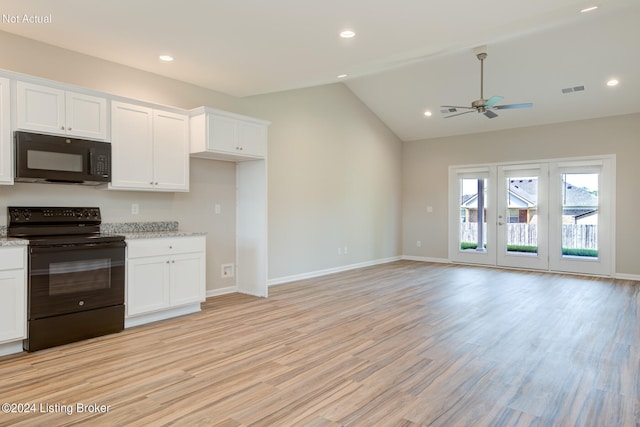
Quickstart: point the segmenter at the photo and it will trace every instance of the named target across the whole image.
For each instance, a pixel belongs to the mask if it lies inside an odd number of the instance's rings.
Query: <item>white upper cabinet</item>
[[[112,127],[111,131],[112,141],[112,181],[108,188],[127,189],[148,189],[153,187],[153,146],[152,123],[153,117],[152,108],[112,101]]]
[[[196,157],[236,161],[262,159],[267,156],[267,131],[269,122],[262,120],[226,112],[205,107],[201,107],[191,111],[190,124],[190,146],[191,156]]]
[[[18,81],[16,87],[16,121],[18,129],[57,134],[100,140],[108,140],[108,125],[107,98],[100,97],[68,91],[52,87]]]
[[[10,80],[0,77],[0,184],[13,184],[12,154],[12,142],[10,120]]]
[[[188,115],[158,110],[139,105],[112,101],[112,181],[109,185],[109,189],[160,191],[189,191]]]
[[[154,109],[153,116],[154,175],[154,185],[165,190],[188,191],[189,187],[189,123],[187,114],[178,114]]]

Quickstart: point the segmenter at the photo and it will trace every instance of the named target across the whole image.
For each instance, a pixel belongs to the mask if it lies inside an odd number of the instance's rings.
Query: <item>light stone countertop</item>
[[[23,246],[27,246],[30,242],[26,239],[10,237],[6,237],[6,235],[0,237],[0,247],[8,247]]]
[[[7,227],[0,224],[0,247],[22,246],[26,246],[29,243],[27,239],[17,238],[11,237],[7,237]]]
[[[142,222],[120,223],[106,223],[101,225],[101,232],[120,235],[124,235],[127,240],[157,238],[180,237],[196,236],[201,235],[207,235],[203,232],[195,232],[179,230],[179,226],[177,221],[161,221],[159,222]]]
[[[138,239],[161,238],[179,237],[200,236],[206,235],[206,232],[195,232],[179,230],[177,221],[167,221],[163,222],[143,222],[121,223],[106,223],[101,225],[101,232],[107,234],[123,235],[128,240]],[[7,237],[7,226],[0,226],[0,247],[19,246],[25,246],[29,244],[28,239]]]
[[[177,230],[175,231],[150,231],[146,232],[124,233],[117,233],[121,235],[124,235],[126,240],[140,239],[161,238],[182,237],[199,236],[203,236],[208,233],[202,232],[197,232],[183,231]]]

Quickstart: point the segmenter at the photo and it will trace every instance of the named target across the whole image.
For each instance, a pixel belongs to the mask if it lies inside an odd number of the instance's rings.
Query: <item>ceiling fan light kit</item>
[[[532,103],[528,103],[501,105],[495,105],[503,100],[503,97],[499,96],[493,96],[488,99],[484,99],[484,61],[487,57],[487,46],[480,46],[474,49],[476,56],[480,62],[480,99],[473,101],[470,107],[466,106],[458,106],[444,105],[440,107],[447,110],[441,110],[442,113],[454,112],[458,109],[464,109],[469,110],[443,117],[448,118],[470,113],[475,112],[484,114],[488,118],[494,118],[499,116],[491,110],[526,108],[530,108],[534,105]]]

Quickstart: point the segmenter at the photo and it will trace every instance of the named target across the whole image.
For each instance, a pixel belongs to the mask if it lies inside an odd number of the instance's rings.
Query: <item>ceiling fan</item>
[[[480,84],[480,99],[473,101],[470,107],[464,106],[457,106],[445,105],[440,107],[447,109],[441,111],[446,114],[455,112],[459,109],[464,109],[469,110],[443,117],[448,118],[470,113],[475,112],[482,113],[490,119],[499,116],[493,110],[527,108],[531,108],[534,103],[528,103],[501,105],[495,105],[504,99],[502,96],[493,96],[488,99],[484,99],[483,88],[483,79],[484,73],[483,68],[484,60],[487,57],[486,46],[482,46],[475,49],[476,56],[480,61],[481,66],[480,68],[481,72],[480,75],[481,79]]]

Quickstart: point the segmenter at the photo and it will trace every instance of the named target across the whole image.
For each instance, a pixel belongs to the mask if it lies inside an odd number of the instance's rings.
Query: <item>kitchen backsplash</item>
[[[0,225],[0,237],[6,237],[7,233],[7,227],[2,225]]]
[[[115,223],[105,223],[101,224],[100,231],[103,233],[115,234],[122,233],[160,232],[165,231],[178,231],[178,221],[163,221],[161,222],[137,222]]]

